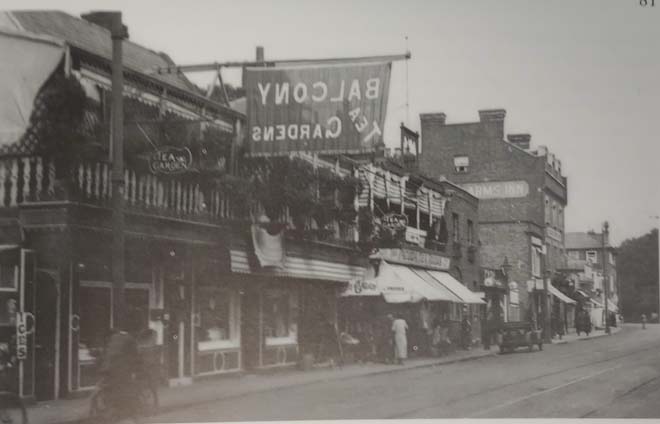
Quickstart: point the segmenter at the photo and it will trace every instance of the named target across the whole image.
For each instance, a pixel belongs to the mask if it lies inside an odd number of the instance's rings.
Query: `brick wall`
[[[445,217],[447,224],[449,239],[446,251],[451,255],[455,250],[453,239],[453,225],[452,214],[456,213],[459,218],[460,257],[456,256],[452,257],[451,266],[452,274],[471,290],[477,290],[481,283],[480,247],[479,246],[479,216],[478,209],[479,201],[473,196],[457,187],[447,182],[443,182],[444,187],[448,190],[452,190],[453,194],[446,204],[445,209]],[[468,220],[472,221],[473,225],[473,237],[472,244],[468,243]],[[474,254],[474,261],[470,261],[468,250],[472,245],[476,251]]]

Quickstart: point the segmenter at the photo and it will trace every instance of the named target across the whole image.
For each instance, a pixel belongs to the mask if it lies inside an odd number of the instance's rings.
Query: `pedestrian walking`
[[[399,365],[403,365],[403,361],[407,358],[407,334],[408,326],[405,320],[399,315],[397,318],[392,321],[392,331],[394,338],[394,345],[395,357]]]
[[[647,318],[645,314],[642,314],[641,317],[642,329],[646,329]]]
[[[468,310],[467,306],[464,306],[463,311],[463,315],[461,323],[461,336],[462,348],[465,350],[470,350],[471,346],[472,338],[472,324],[471,324]]]

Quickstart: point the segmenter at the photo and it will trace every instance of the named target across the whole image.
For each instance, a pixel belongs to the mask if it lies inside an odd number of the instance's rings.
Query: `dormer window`
[[[455,156],[454,158],[454,162],[455,172],[458,173],[467,173],[469,169],[469,157],[467,156]]]

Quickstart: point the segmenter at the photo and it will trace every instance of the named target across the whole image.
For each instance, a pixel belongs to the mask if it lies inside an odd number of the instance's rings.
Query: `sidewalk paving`
[[[219,400],[228,399],[261,392],[334,380],[357,378],[369,375],[390,373],[424,367],[429,367],[482,358],[497,354],[497,349],[486,350],[476,349],[468,351],[460,351],[446,357],[438,358],[422,358],[410,359],[403,365],[391,365],[370,363],[364,364],[351,364],[343,367],[327,368],[316,368],[310,371],[304,371],[288,369],[256,374],[239,374],[210,378],[198,381],[189,386],[167,387],[159,388],[160,413]],[[40,402],[28,408],[29,420],[31,424],[58,424],[88,422],[89,397],[77,399],[68,399]]]
[[[188,386],[168,387],[159,388],[160,411],[165,412],[215,401],[229,399],[246,395],[290,387],[301,386],[321,382],[351,379],[365,376],[398,372],[417,368],[437,366],[492,356],[498,353],[497,346],[492,346],[490,350],[476,349],[468,351],[459,351],[445,357],[437,358],[422,358],[410,359],[403,365],[391,365],[370,363],[364,364],[351,364],[343,367],[327,368],[316,368],[310,371],[304,371],[288,369],[255,374],[235,374],[203,379]],[[88,397],[74,399],[65,399],[38,403],[28,408],[30,424],[67,424],[88,422],[89,402]],[[561,344],[605,336],[604,331],[596,331],[589,336],[565,335],[562,340],[553,340],[553,344]],[[612,328],[613,335],[621,328]]]
[[[564,344],[578,340],[587,340],[607,336],[604,329],[594,329],[589,336],[583,333],[579,336],[574,332],[569,333],[564,335],[561,339],[556,338],[552,339],[552,344]],[[610,327],[611,335],[618,333],[621,329],[621,327]]]

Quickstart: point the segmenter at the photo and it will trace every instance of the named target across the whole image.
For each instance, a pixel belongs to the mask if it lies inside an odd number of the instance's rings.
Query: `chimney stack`
[[[112,33],[112,19],[109,13],[105,12],[89,12],[91,13],[82,14],[81,18],[91,23],[103,27]],[[128,26],[122,24],[123,31],[124,35],[124,40],[129,38],[128,30]]]
[[[446,119],[446,114],[441,112],[439,113],[426,113],[420,114],[420,119],[422,122],[426,122],[434,124],[443,125],[445,125]]]
[[[507,137],[509,142],[524,150],[529,150],[530,146],[531,134],[509,134]]]
[[[489,138],[495,138],[499,140],[504,140],[504,120],[507,112],[503,109],[489,109],[487,110],[479,110],[478,112],[482,129],[485,131]]]
[[[480,110],[478,111],[480,119],[480,122],[503,122],[505,118],[506,114],[506,110],[502,109],[490,109],[486,110]]]

